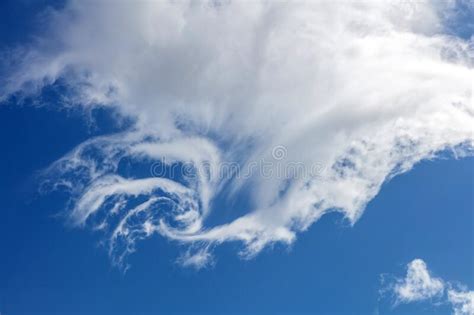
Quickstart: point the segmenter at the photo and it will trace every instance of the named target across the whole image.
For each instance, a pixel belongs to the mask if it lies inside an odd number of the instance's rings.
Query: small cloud
[[[191,267],[199,270],[214,264],[213,256],[209,251],[207,247],[205,248],[201,248],[196,251],[193,251],[190,249],[183,254],[183,255],[178,258],[177,262],[184,267]]]
[[[452,304],[453,308],[453,315],[474,315],[474,291],[457,291],[453,289],[449,289],[447,294],[448,298],[448,301]]]
[[[394,287],[394,291],[398,303],[407,303],[425,300],[442,295],[444,291],[444,284],[442,280],[431,275],[424,261],[420,259],[416,259],[408,264],[406,277],[402,280],[398,280],[398,283]]]
[[[452,315],[474,315],[474,291],[470,291],[463,287],[459,288],[451,283],[440,278],[434,277],[432,273],[428,268],[426,263],[421,259],[415,259],[407,265],[407,275],[403,278],[397,278],[385,288],[380,291],[384,293],[388,291],[392,293],[395,297],[395,301],[394,306],[416,302],[420,302],[430,300],[436,305],[445,304],[450,304],[452,308]]]

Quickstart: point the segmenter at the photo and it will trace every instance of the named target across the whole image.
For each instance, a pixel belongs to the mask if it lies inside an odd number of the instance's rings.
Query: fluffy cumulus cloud
[[[394,292],[399,303],[406,303],[424,300],[433,298],[442,294],[444,290],[444,284],[442,280],[434,277],[430,274],[424,261],[420,259],[416,259],[408,264],[406,277],[394,285]]]
[[[415,259],[407,265],[407,272],[405,278],[397,278],[382,291],[390,291],[395,296],[395,305],[424,301],[429,300],[437,304],[449,304],[452,308],[452,314],[457,315],[474,315],[474,291],[467,290],[464,286],[456,285],[438,278],[434,277],[423,260],[419,259]]]
[[[453,305],[454,315],[470,315],[474,314],[474,291],[466,291],[468,290],[461,291],[451,290],[448,291],[448,296],[449,302]]]
[[[472,99],[473,41],[445,33],[444,21],[457,13],[455,3],[448,1],[417,1],[371,1],[172,1],[108,2],[70,1],[62,9],[49,12],[45,29],[31,44],[4,53],[2,68],[7,75],[1,77],[0,98],[36,96],[46,87],[61,85],[61,104],[89,109],[99,106],[111,108],[134,123],[123,132],[94,138],[82,143],[48,169],[50,184],[68,190],[71,196],[68,211],[71,225],[91,227],[104,232],[113,262],[123,266],[138,240],[157,234],[188,247],[179,259],[184,265],[202,266],[212,260],[212,248],[224,242],[233,241],[241,243],[241,257],[252,257],[271,243],[289,244],[328,211],[337,211],[354,224],[385,181],[412,168],[419,160],[436,158],[443,151],[459,157],[472,154],[474,114]],[[159,172],[130,171],[126,166],[158,163]],[[230,214],[225,222],[214,219],[223,213]],[[233,171],[223,174],[222,167],[231,165]]]

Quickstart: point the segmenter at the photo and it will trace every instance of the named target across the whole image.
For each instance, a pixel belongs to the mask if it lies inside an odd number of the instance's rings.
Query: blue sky
[[[67,228],[57,216],[63,204],[57,196],[38,196],[33,174],[76,144],[95,133],[89,130],[79,114],[5,106],[1,108],[2,145],[7,148],[2,165],[2,199],[5,205],[2,212],[1,246],[4,252],[1,273],[2,284],[1,292],[2,314],[143,314],[196,312],[196,307],[204,314],[282,313],[287,314],[371,314],[378,307],[381,314],[449,314],[448,309],[432,307],[429,303],[403,306],[392,310],[389,301],[379,301],[380,273],[401,274],[405,264],[417,256],[426,260],[439,275],[474,287],[472,223],[474,160],[470,158],[422,163],[409,173],[393,179],[369,205],[362,219],[352,229],[336,214],[328,216],[313,226],[290,249],[278,247],[266,251],[250,261],[241,261],[234,253],[231,244],[219,249],[218,262],[213,268],[197,271],[182,268],[173,262],[178,250],[175,245],[159,237],[155,237],[142,243],[138,252],[130,257],[132,268],[125,274],[111,266],[105,250],[97,245],[97,236],[93,232]]]
[[[123,240],[135,246],[136,251],[126,256],[127,272],[108,253],[111,235],[106,232],[94,231],[95,217],[88,217],[86,226],[76,225],[68,219],[84,192],[58,191],[40,193],[41,181],[64,179],[91,192],[95,186],[85,178],[70,178],[71,174],[45,174],[44,170],[82,143],[105,135],[106,143],[92,147],[92,161],[100,166],[110,152],[100,148],[116,145],[109,136],[121,131],[127,136],[132,128],[152,130],[147,121],[132,115],[135,110],[155,119],[155,109],[164,116],[169,109],[160,103],[131,109],[116,102],[149,102],[141,88],[148,83],[131,79],[130,86],[139,86],[136,93],[120,94],[115,99],[83,97],[91,90],[80,90],[84,82],[63,70],[52,81],[47,78],[36,92],[9,91],[0,106],[0,144],[3,148],[0,166],[1,221],[0,310],[1,315],[37,314],[453,314],[453,307],[443,299],[427,299],[395,305],[395,295],[381,278],[403,278],[410,262],[417,258],[424,260],[432,273],[447,283],[460,283],[470,290],[474,287],[474,207],[474,161],[469,150],[472,135],[471,116],[460,118],[432,100],[426,102],[450,119],[438,129],[424,123],[423,108],[409,116],[424,127],[413,131],[429,135],[424,138],[408,137],[415,143],[406,150],[390,151],[395,160],[385,168],[385,151],[367,151],[342,144],[343,152],[363,151],[360,160],[357,153],[349,153],[340,160],[322,160],[326,170],[316,187],[335,185],[323,177],[359,169],[368,176],[337,177],[337,183],[367,179],[369,187],[381,185],[374,195],[369,188],[359,190],[346,183],[343,191],[334,190],[340,198],[353,188],[358,197],[345,203],[331,200],[332,190],[317,201],[328,206],[320,218],[289,212],[291,219],[309,222],[307,230],[293,225],[288,231],[295,234],[295,240],[281,235],[271,222],[264,221],[263,238],[256,232],[255,243],[262,241],[265,245],[251,256],[241,257],[239,252],[252,250],[252,242],[245,243],[246,234],[237,228],[225,230],[225,237],[217,238],[205,232],[213,231],[266,205],[265,196],[277,188],[283,196],[296,184],[296,179],[287,180],[283,190],[277,181],[257,178],[244,183],[241,190],[231,183],[216,194],[209,210],[205,228],[182,238],[168,235],[158,228],[149,236]],[[177,129],[189,139],[199,138],[197,147],[208,147],[208,138],[219,150],[232,153],[232,158],[240,163],[242,156],[259,156],[254,152],[272,151],[285,137],[274,136],[272,123],[268,129],[239,123],[241,107],[230,114],[238,119],[221,122],[217,117],[209,121],[225,126],[193,129],[208,112],[193,113],[193,107],[184,107],[191,115],[180,121]],[[25,66],[41,73],[37,59],[52,65],[57,57],[49,52],[59,49],[45,22],[39,18],[50,2],[15,2],[5,1],[1,5],[0,48],[28,45],[38,33],[52,41],[50,50]],[[104,177],[117,174],[125,178],[140,179],[147,174],[153,160],[138,160],[133,156],[120,159],[121,168],[105,170]],[[298,143],[304,141],[303,148],[315,142],[329,151],[334,150],[336,138],[327,127],[330,141],[315,141],[315,132],[297,141],[284,141],[289,158],[322,154],[326,151],[306,152]],[[158,128],[150,134],[139,133],[141,143],[160,145],[167,134],[178,149],[183,142],[171,130]],[[173,109],[182,105],[170,91],[183,91],[158,77],[154,82]],[[212,259],[202,266],[187,266],[180,258],[195,250]],[[444,31],[468,38],[469,29],[464,15],[457,24],[451,21]],[[438,90],[428,85],[425,91],[419,86],[423,101],[433,94],[452,96],[459,91],[454,87]],[[325,124],[371,124],[361,116],[317,121]],[[433,74],[434,81],[446,82],[465,77],[460,66],[454,75],[447,71]],[[253,137],[233,151],[235,136],[246,132],[264,134],[264,140]],[[274,122],[283,117],[302,119],[277,104],[269,115]],[[279,197],[268,206],[275,219],[288,213],[277,206],[286,199]],[[179,78],[182,60],[176,61],[159,49]],[[99,83],[93,75],[85,74],[87,85],[101,89],[106,73]],[[93,62],[83,71],[101,75],[101,65]],[[200,102],[201,92],[212,93],[204,86],[187,96]],[[359,198],[369,203],[361,208],[360,218],[353,220]],[[404,162],[409,164],[407,171],[388,180]],[[198,45],[197,64],[206,53],[215,53]],[[185,154],[194,155],[193,143],[185,142]],[[132,206],[121,209],[126,213],[143,200],[130,198]],[[66,25],[79,33],[84,23]],[[13,77],[10,68],[5,67],[1,78]],[[91,7],[71,8],[80,16]],[[80,50],[85,44],[79,40],[68,43]],[[143,233],[145,225],[138,216],[138,233]],[[126,142],[117,149],[136,146],[134,142]],[[137,44],[111,41],[119,47]],[[433,152],[441,151],[434,160],[425,150]],[[93,46],[92,55],[107,51],[102,46],[97,52]],[[194,40],[184,35],[182,46]],[[154,224],[156,214],[152,208],[149,216]],[[138,68],[137,72],[147,78],[151,75]],[[430,35],[414,33],[422,41]],[[379,138],[390,138],[391,133],[380,133]],[[111,17],[102,12],[99,17],[106,21]],[[269,97],[266,90],[258,92],[262,98]],[[233,81],[216,87],[227,89]],[[181,226],[170,219],[170,228]],[[376,130],[360,131],[361,137]],[[217,93],[211,99],[226,100]],[[455,82],[461,92],[464,82]],[[375,142],[379,148],[390,142]],[[280,125],[286,133],[294,129]],[[260,120],[255,125],[265,126],[266,121]],[[441,145],[438,134],[446,135]],[[97,213],[108,211],[105,204]],[[119,243],[113,250],[124,250]],[[254,101],[251,96],[239,100]],[[226,193],[237,188],[235,195]],[[152,198],[142,191],[143,198]],[[429,122],[438,116],[428,116]],[[307,195],[295,193],[301,199]],[[130,223],[130,231],[137,227]]]

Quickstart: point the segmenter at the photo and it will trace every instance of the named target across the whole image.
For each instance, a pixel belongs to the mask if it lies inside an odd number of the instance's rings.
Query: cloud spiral
[[[472,89],[473,41],[446,34],[442,20],[456,12],[454,2],[417,1],[381,3],[376,1],[333,2],[207,1],[107,2],[69,1],[63,9],[50,12],[46,31],[33,42],[6,58],[0,98],[4,100],[12,95],[37,95],[44,87],[62,83],[67,89],[62,93],[64,106],[108,107],[133,120],[132,126],[120,133],[89,139],[53,164],[47,172],[53,186],[66,188],[70,192],[69,221],[76,226],[88,226],[104,232],[114,264],[126,267],[126,256],[135,250],[136,241],[158,234],[189,247],[178,260],[185,265],[201,267],[212,261],[212,248],[224,242],[235,241],[242,243],[241,257],[253,257],[268,245],[275,243],[290,244],[325,213],[337,211],[354,224],[361,215],[366,205],[379,191],[382,184],[394,176],[410,170],[416,163],[448,151],[457,156],[472,155],[474,115]],[[216,170],[224,163],[232,162],[246,168],[260,160],[275,161],[275,154],[280,164],[300,163],[310,169],[313,164],[324,165],[324,171],[316,176],[273,176],[221,177]],[[192,176],[158,177],[151,174],[124,173],[124,164],[146,163],[160,160],[164,169],[189,165]],[[211,215],[232,209],[235,200],[246,199],[244,211],[227,222],[212,224]]]

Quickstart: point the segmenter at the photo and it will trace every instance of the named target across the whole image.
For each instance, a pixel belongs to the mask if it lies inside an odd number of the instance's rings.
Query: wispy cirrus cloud
[[[235,241],[243,244],[241,256],[252,257],[268,245],[277,242],[289,244],[327,212],[338,211],[353,224],[361,216],[367,203],[378,193],[382,184],[394,176],[409,171],[418,161],[437,157],[440,152],[448,150],[456,156],[471,155],[473,146],[472,74],[473,56],[472,41],[445,34],[441,13],[455,12],[454,2],[394,1],[388,4],[375,1],[338,2],[194,1],[124,2],[98,2],[69,1],[60,11],[50,12],[48,31],[28,46],[19,49],[22,53],[6,58],[6,75],[2,77],[1,97],[36,95],[45,87],[61,82],[65,87],[63,104],[88,108],[103,106],[113,108],[135,123],[122,133],[91,139],[81,144],[51,166],[47,172],[53,187],[61,186],[70,192],[69,219],[76,226],[90,226],[105,233],[113,262],[126,267],[126,256],[135,250],[136,241],[157,234],[190,246],[179,260],[185,265],[203,266],[212,259],[212,248],[224,242]],[[315,165],[324,166],[324,172],[307,176],[261,176],[263,172],[253,172],[250,176],[218,177],[222,163],[235,163],[242,169],[249,169],[258,161],[274,161],[269,170],[297,162],[309,170]],[[209,224],[211,215],[232,207],[238,199],[246,199],[246,207],[238,217],[219,224]],[[125,163],[151,164],[158,161],[165,172],[160,179],[152,173],[123,172]],[[191,176],[166,176],[168,168],[186,166]],[[284,156],[275,155],[276,147],[285,148]]]
[[[427,264],[421,259],[415,259],[407,265],[407,272],[404,278],[395,278],[382,289],[382,293],[390,292],[395,297],[394,305],[431,301],[431,303],[442,304],[450,304],[452,308],[452,314],[457,315],[474,315],[474,291],[470,291],[465,287],[461,285],[456,285],[433,276],[432,272],[428,269]]]

